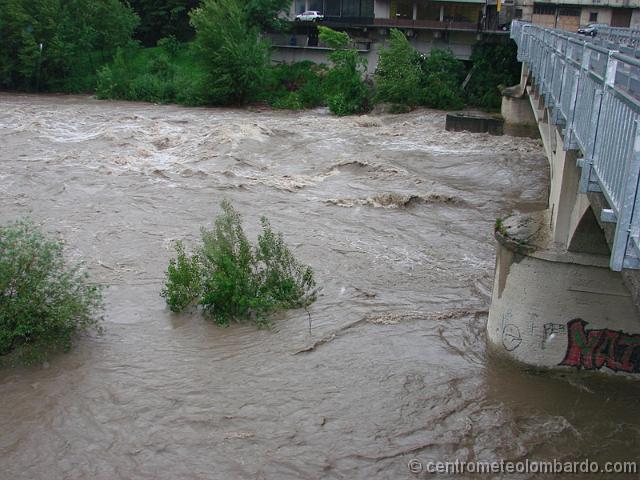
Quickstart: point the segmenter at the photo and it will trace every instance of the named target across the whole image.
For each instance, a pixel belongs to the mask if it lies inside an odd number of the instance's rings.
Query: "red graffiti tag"
[[[599,369],[605,366],[612,370],[633,373],[640,373],[640,334],[628,334],[624,332],[607,329],[591,330],[584,329],[588,323],[581,319],[575,319],[567,323],[568,337],[568,344],[566,354],[560,365],[571,366],[588,370]]]

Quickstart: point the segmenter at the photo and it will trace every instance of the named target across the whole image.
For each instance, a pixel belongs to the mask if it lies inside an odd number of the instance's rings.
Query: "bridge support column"
[[[550,222],[551,211],[511,217],[496,226],[496,237],[498,244],[493,293],[487,328],[488,340],[494,351],[526,364],[537,367],[593,370],[600,369],[611,372],[640,373],[640,324],[630,295],[619,273],[611,271],[608,267],[608,255],[603,255],[571,252],[553,243]]]

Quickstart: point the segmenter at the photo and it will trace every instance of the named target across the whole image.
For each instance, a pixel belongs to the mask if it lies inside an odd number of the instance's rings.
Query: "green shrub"
[[[201,280],[200,261],[198,255],[188,256],[185,252],[183,242],[176,242],[176,247],[177,258],[170,260],[167,272],[167,279],[165,287],[161,292],[161,296],[166,298],[166,302],[172,311],[177,312],[182,310],[199,298],[202,290]]]
[[[62,244],[48,239],[30,223],[23,222],[0,227],[0,355],[13,354],[25,361],[39,360],[51,349],[69,349],[76,333],[99,325],[94,314],[102,307],[101,294],[98,287],[87,283],[87,275],[80,271],[79,265],[67,265],[64,260]]]
[[[333,65],[324,78],[324,89],[327,103],[331,112],[339,116],[362,113],[369,109],[370,88],[362,79],[363,73],[366,69],[366,59],[362,58],[356,49],[350,46],[350,38],[346,33],[335,31],[327,27],[319,26],[319,37],[320,41],[335,50],[328,55]]]
[[[157,42],[157,46],[165,52],[165,54],[174,59],[178,54],[181,48],[181,45],[174,35],[170,35],[167,37],[162,38]]]
[[[98,72],[97,78],[96,96],[100,99],[128,99],[132,74],[126,62],[123,49],[118,49],[115,56],[112,64],[103,66]]]
[[[178,311],[195,302],[202,306],[204,312],[220,325],[228,325],[231,320],[249,319],[260,325],[268,325],[268,315],[277,310],[304,307],[315,300],[315,281],[311,268],[298,262],[286,244],[281,234],[274,233],[267,219],[262,218],[262,231],[255,246],[251,245],[242,228],[241,216],[227,200],[221,203],[223,213],[216,218],[213,230],[202,230],[202,244],[195,255],[187,256],[181,243],[176,244],[177,258],[170,261],[165,286],[162,293],[172,311]]]
[[[153,74],[144,74],[134,78],[130,85],[127,100],[144,101],[158,103],[170,103],[175,97],[175,89],[172,80],[165,80]]]
[[[449,50],[433,49],[428,56],[422,57],[421,68],[423,72],[422,91],[422,95],[421,104],[432,108],[445,109],[458,109],[464,107],[464,99],[462,85],[465,74],[464,64],[455,58]]]
[[[322,82],[327,68],[323,65],[317,65],[309,61],[304,61],[291,64],[281,64],[269,68],[264,100],[271,104],[274,108],[292,109],[296,110],[315,107],[324,104],[324,99],[322,88]]]
[[[517,48],[513,40],[506,44],[486,43],[479,43],[474,46],[471,58],[473,64],[471,77],[466,89],[468,102],[472,105],[492,110],[496,110],[500,108],[502,98],[501,91],[502,87],[514,85],[519,81],[520,71],[520,65],[517,60]]]
[[[388,102],[394,104],[394,110],[403,110],[398,106],[414,107],[421,102],[422,79],[421,60],[420,54],[411,46],[403,33],[396,29],[391,29],[390,34],[389,47],[384,49],[380,53],[378,65],[375,72],[376,92],[375,101]]]

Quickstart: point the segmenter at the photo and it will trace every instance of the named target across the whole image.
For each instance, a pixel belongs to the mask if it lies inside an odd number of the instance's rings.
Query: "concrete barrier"
[[[503,135],[503,122],[502,118],[488,114],[484,114],[479,112],[459,112],[457,113],[447,114],[445,128],[449,131],[467,131],[475,133],[489,133],[495,135]]]

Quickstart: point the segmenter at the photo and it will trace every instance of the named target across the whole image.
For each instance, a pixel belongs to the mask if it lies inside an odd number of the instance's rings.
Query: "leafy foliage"
[[[447,50],[435,49],[430,52],[429,56],[425,57],[422,62],[422,70],[424,75],[423,84],[422,104],[433,108],[446,109],[457,109],[464,107],[464,101],[463,92],[461,86],[464,79],[465,71],[463,63],[455,58],[451,52]]]
[[[227,200],[221,203],[223,213],[216,218],[213,230],[202,229],[202,244],[195,255],[187,256],[181,243],[176,244],[177,258],[170,260],[165,287],[161,293],[173,311],[179,311],[196,301],[203,307],[205,313],[221,325],[227,325],[232,320],[250,319],[259,325],[268,325],[268,315],[276,310],[303,307],[315,301],[315,281],[311,268],[298,262],[280,234],[274,232],[266,218],[262,218],[262,231],[255,246],[251,245],[242,228],[241,216]]]
[[[131,0],[131,6],[140,18],[140,23],[135,33],[136,37],[146,46],[154,46],[161,38],[172,36],[182,43],[193,38],[194,31],[189,22],[189,12],[200,4],[200,0]]]
[[[188,256],[185,252],[183,242],[176,242],[176,248],[177,258],[170,260],[167,272],[167,279],[165,288],[161,292],[161,296],[165,298],[167,303],[172,311],[177,312],[182,310],[199,298],[202,290],[200,270],[200,260],[198,255]]]
[[[37,89],[63,91],[90,90],[95,86],[95,73],[98,67],[112,56],[118,47],[126,45],[138,20],[130,8],[119,0],[104,0],[99,2],[87,0],[0,0],[0,87],[5,88],[31,90]]]
[[[375,73],[376,87],[376,100],[404,106],[413,107],[421,103],[421,92],[422,74],[420,54],[411,46],[403,33],[396,29],[391,29],[390,34],[389,47],[384,49],[380,52],[378,65]]]
[[[264,31],[265,30],[286,31],[289,27],[288,20],[279,17],[280,11],[287,11],[291,4],[291,0],[249,0],[245,2],[248,22],[252,26],[257,27]]]
[[[422,105],[434,108],[447,109],[461,108],[464,104],[461,86],[464,76],[464,65],[447,50],[433,49],[428,56],[419,53],[411,46],[402,32],[396,29],[391,29],[389,47],[381,52],[378,66],[375,73],[376,83],[376,100],[392,103],[397,111],[404,107],[411,109],[417,105]]]
[[[488,109],[499,109],[501,104],[501,88],[518,83],[520,72],[520,66],[516,58],[517,48],[514,41],[505,44],[479,43],[474,47],[471,58],[473,64],[472,75],[467,88],[468,102],[473,105]]]
[[[75,333],[99,326],[94,314],[101,306],[101,294],[98,287],[87,283],[87,275],[81,272],[78,265],[67,266],[64,260],[62,243],[50,241],[30,223],[23,222],[0,227],[0,356],[12,352],[25,361],[40,359],[48,349],[69,349]]]
[[[243,104],[257,97],[265,81],[266,69],[270,60],[269,44],[260,38],[260,30],[249,22],[247,10],[236,0],[204,0],[201,6],[191,12],[191,21],[196,30],[195,44],[198,51],[202,67],[207,76],[207,102],[215,104]]]
[[[361,77],[366,69],[366,59],[362,58],[356,49],[350,46],[350,38],[346,33],[335,31],[327,27],[319,26],[319,37],[320,41],[335,50],[328,55],[333,65],[325,77],[325,92],[327,104],[332,113],[341,116],[366,112],[369,108],[370,89]]]
[[[167,46],[150,49],[131,48],[118,51],[112,63],[101,68],[98,74],[96,93],[97,97],[103,99],[117,99],[143,101],[162,103],[176,102],[191,105],[200,105],[205,103],[204,96],[201,92],[204,88],[204,75],[197,67],[190,49],[183,44],[178,44],[171,47],[172,53],[167,53]]]
[[[291,109],[296,110],[315,107],[324,104],[322,84],[327,68],[323,65],[317,65],[308,61],[291,64],[282,64],[271,67],[268,71],[268,78],[264,92],[266,101],[276,108]]]

